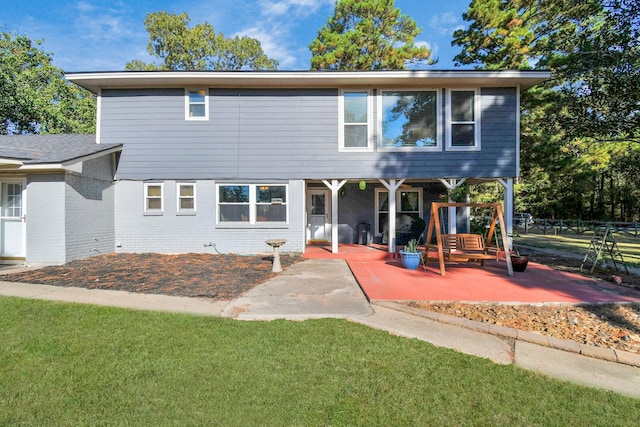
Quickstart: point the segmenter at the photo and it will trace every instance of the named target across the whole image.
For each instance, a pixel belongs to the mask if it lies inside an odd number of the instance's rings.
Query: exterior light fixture
[[[365,190],[366,188],[366,181],[362,180],[359,183],[359,189],[361,190]]]

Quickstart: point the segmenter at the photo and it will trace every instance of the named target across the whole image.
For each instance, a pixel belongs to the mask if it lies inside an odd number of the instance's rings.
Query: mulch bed
[[[61,266],[52,266],[19,273],[0,276],[0,280],[27,283],[41,284],[65,287],[72,286],[93,289],[104,289],[181,296],[210,298],[220,300],[231,300],[243,293],[275,276],[272,270],[273,256],[245,256],[229,254],[189,254],[167,255],[154,253],[128,254],[109,254],[71,262]],[[302,260],[301,256],[281,255],[281,262],[283,269]]]

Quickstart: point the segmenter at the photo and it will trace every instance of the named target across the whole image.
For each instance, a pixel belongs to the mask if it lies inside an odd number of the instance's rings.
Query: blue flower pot
[[[406,252],[403,250],[400,251],[402,263],[404,267],[410,270],[416,270],[420,264],[422,255],[421,253],[416,253]]]

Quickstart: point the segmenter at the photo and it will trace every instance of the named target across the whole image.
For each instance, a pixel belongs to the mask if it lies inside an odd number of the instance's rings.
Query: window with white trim
[[[422,219],[423,211],[423,192],[422,188],[410,188],[406,189],[400,189],[396,191],[396,216],[397,222],[402,221],[401,216],[405,215],[414,218],[418,217]],[[376,203],[376,218],[375,231],[377,235],[382,235],[388,227],[389,215],[389,201],[388,203],[389,194],[388,190],[381,188],[377,188],[375,193]]]
[[[218,223],[246,223],[250,224],[263,223],[288,223],[287,202],[287,185],[279,184],[236,184],[230,185],[218,184]]]
[[[194,212],[196,209],[196,188],[195,183],[177,183],[177,208],[178,212]]]
[[[163,212],[163,183],[144,183],[144,194],[145,200],[144,211],[147,213],[159,213]]]
[[[185,120],[208,120],[209,114],[208,97],[208,90],[204,89],[187,89],[185,92]]]
[[[381,148],[396,149],[401,148],[430,150],[440,149],[438,102],[438,90],[400,90],[382,89],[378,98],[379,145]]]
[[[372,151],[372,142],[373,138],[372,123],[372,102],[371,91],[367,90],[342,90],[339,98],[340,108],[339,124],[340,126],[340,149],[344,151]]]
[[[480,98],[476,89],[465,89],[463,90],[449,90],[447,98],[447,150],[480,150],[480,125],[479,121],[480,117]]]

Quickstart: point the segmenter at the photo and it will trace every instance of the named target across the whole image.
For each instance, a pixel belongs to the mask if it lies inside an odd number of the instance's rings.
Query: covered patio
[[[618,302],[640,302],[640,292],[631,289],[570,273],[555,270],[540,264],[530,262],[525,272],[508,276],[505,261],[489,261],[484,268],[476,264],[462,263],[447,263],[447,275],[441,277],[437,263],[432,263],[413,271],[405,269],[401,264],[401,260],[393,253],[389,253],[386,245],[357,245],[340,245],[339,253],[332,253],[331,245],[315,245],[307,246],[304,256],[309,259],[322,258],[345,259],[367,298],[372,301],[407,301],[412,300],[446,302],[454,301],[463,302],[526,303],[530,304],[545,303]]]

